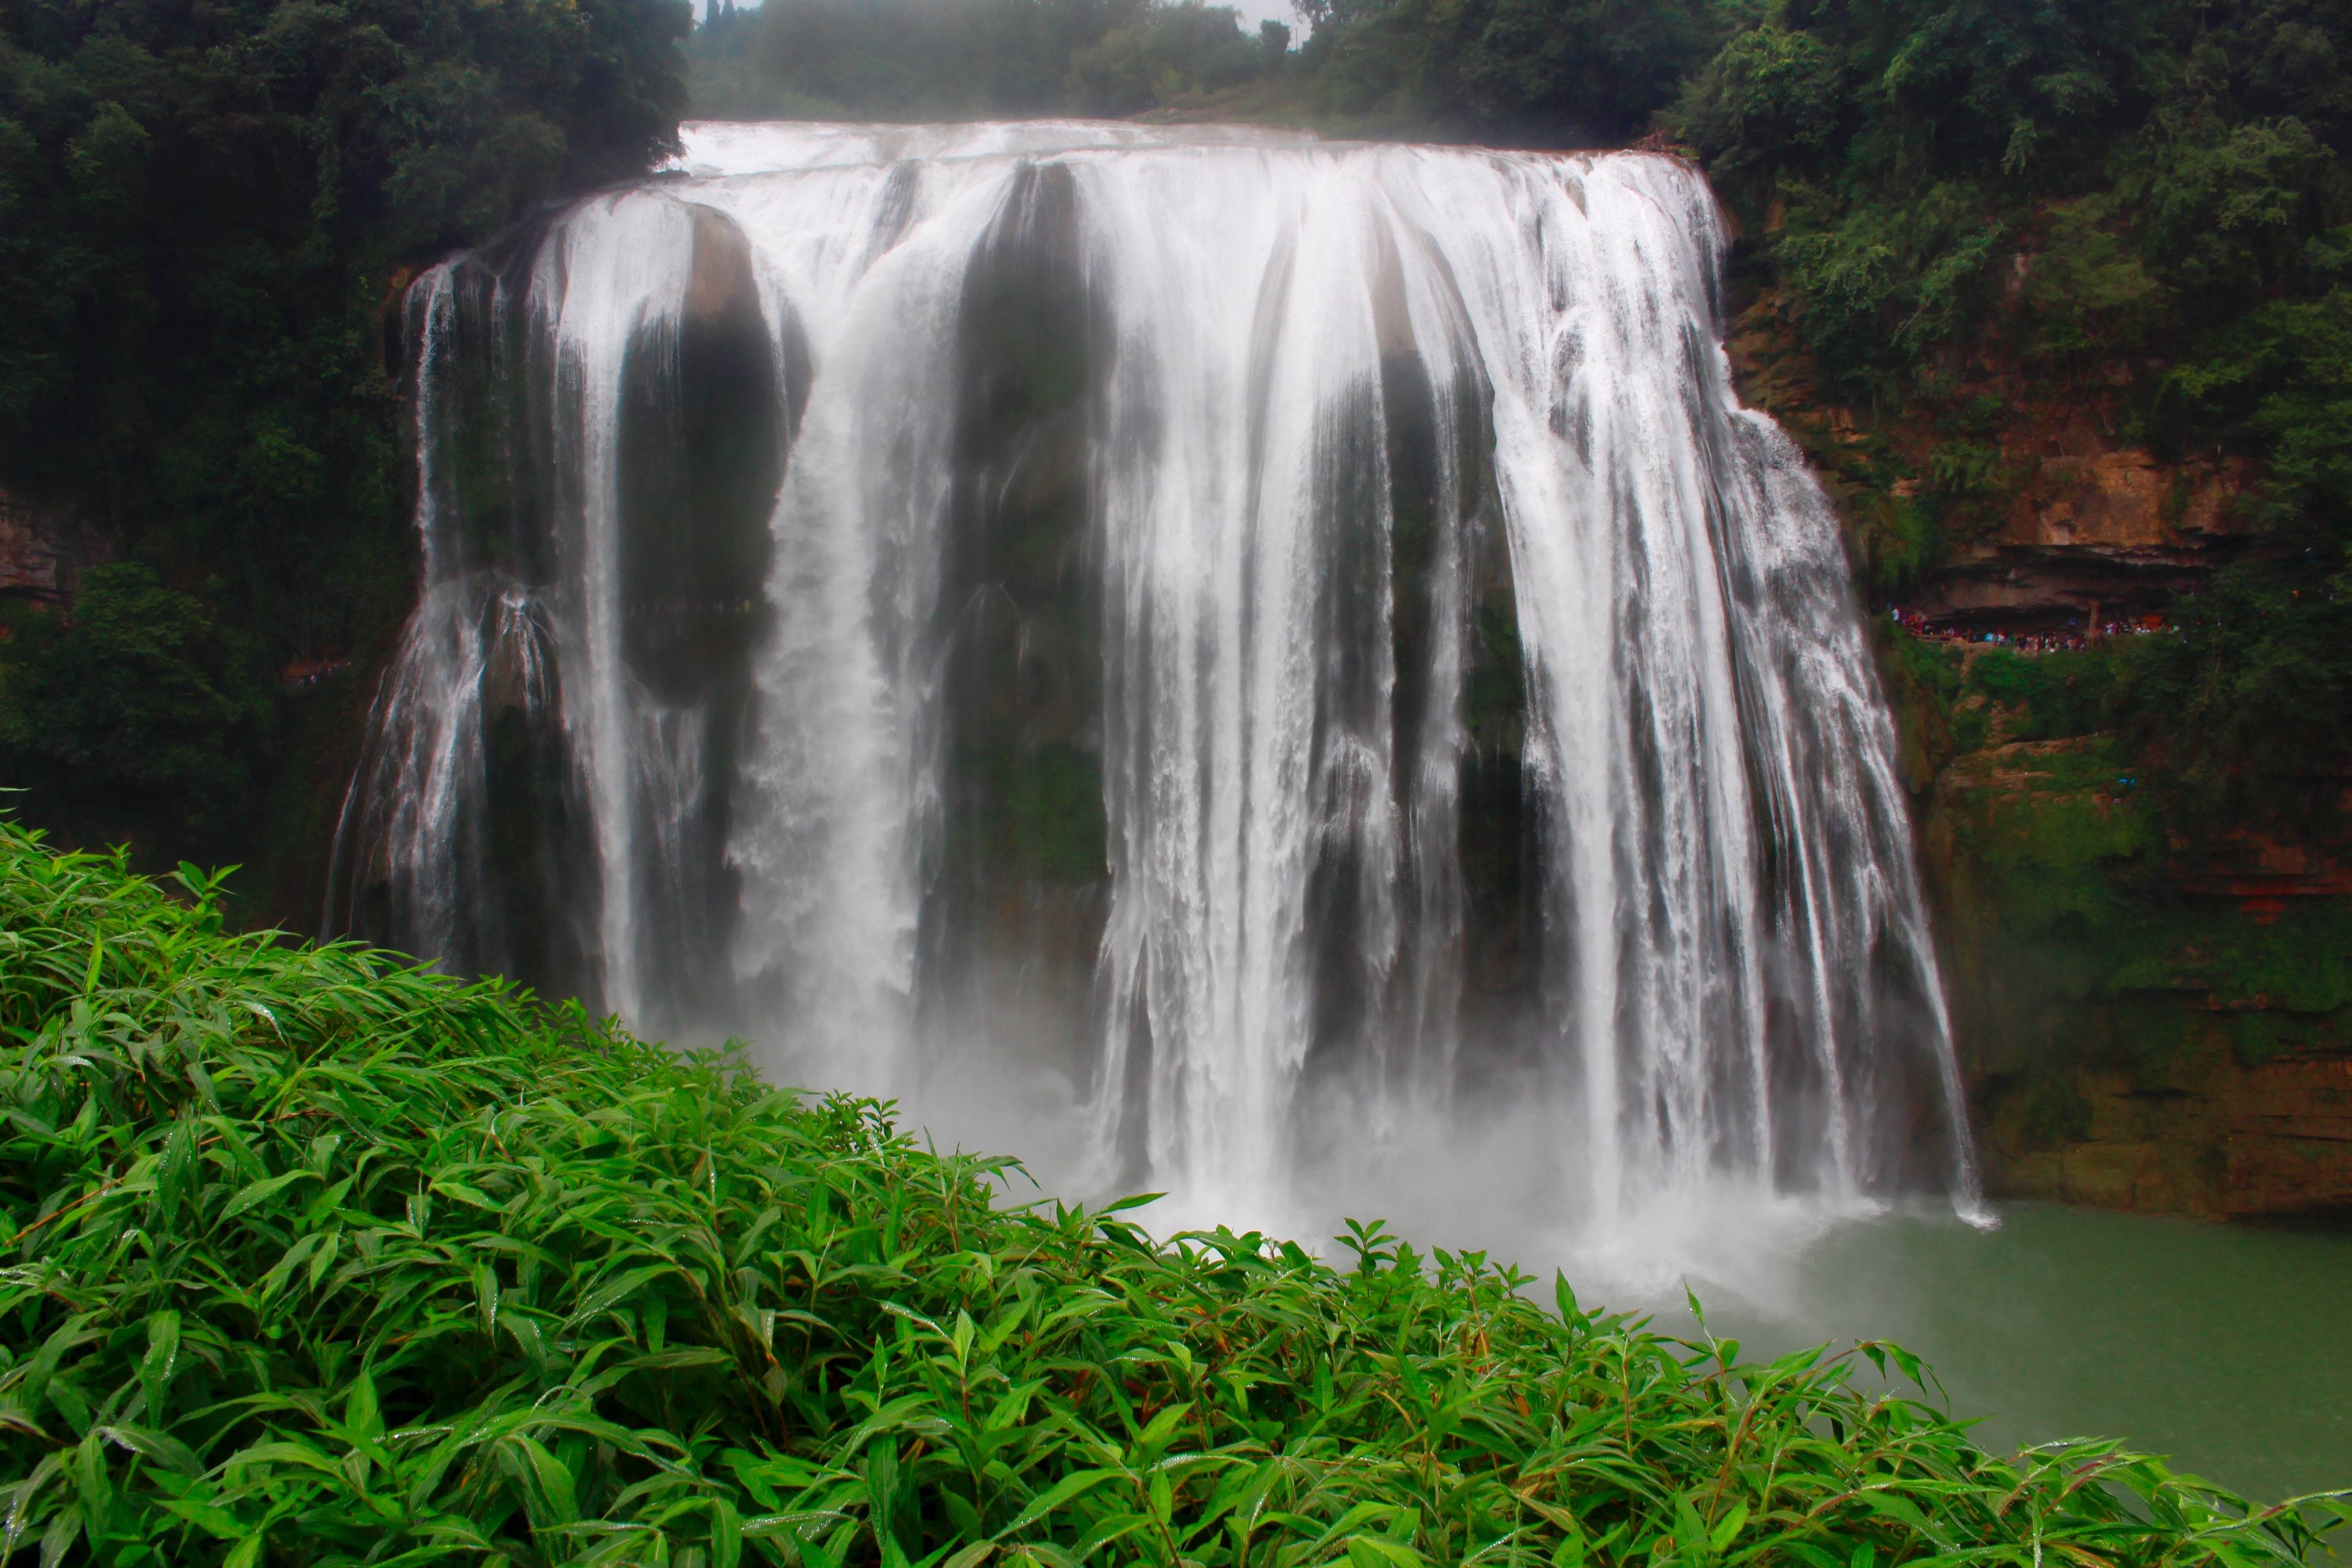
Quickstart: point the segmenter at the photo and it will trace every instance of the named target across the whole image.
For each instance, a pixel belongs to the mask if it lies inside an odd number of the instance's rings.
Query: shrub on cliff
[[[238,806],[267,735],[270,714],[247,641],[223,629],[194,598],[167,587],[145,565],[125,562],[90,572],[70,626],[50,638],[30,667],[15,748],[36,770],[70,782],[75,790],[121,796],[172,814],[182,831],[198,841],[216,838]]]
[[[2209,591],[2179,605],[2173,635],[2131,639],[2119,652],[2126,729],[2160,763],[2160,784],[2177,826],[2191,835],[2192,848],[2208,850],[2232,827],[2246,826],[2285,837],[2331,837],[2341,826],[2342,770],[2352,754],[2352,605],[2342,578],[2315,582],[2266,566],[2225,570]]]
[[[1005,1163],[924,1152],[866,1100],[807,1102],[761,1085],[727,1056],[675,1056],[495,984],[465,985],[357,947],[304,948],[221,931],[216,881],[185,868],[172,896],[106,858],[58,856],[0,821],[0,1024],[16,1046],[0,1072],[0,1553],[110,1564],[927,1563],[1400,1564],[1453,1563],[1843,1568],[1886,1563],[2247,1564],[2291,1562],[2336,1503],[2258,1511],[2103,1443],[2071,1443],[1998,1459],[1925,1405],[1853,1387],[1847,1357],[1816,1352],[1747,1365],[1732,1343],[1675,1342],[1579,1304],[1561,1282],[1553,1312],[1478,1255],[1421,1257],[1373,1227],[1351,1226],[1344,1269],[1255,1235],[1196,1234],[1157,1244],[1111,1210],[1007,1209],[994,1200]],[[1902,1352],[1863,1352],[1916,1378]]]

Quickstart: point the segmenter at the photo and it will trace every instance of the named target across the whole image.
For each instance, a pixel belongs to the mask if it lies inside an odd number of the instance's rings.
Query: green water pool
[[[1724,1290],[1708,1325],[1759,1352],[1823,1340],[1894,1339],[1934,1367],[1956,1414],[1983,1416],[1982,1439],[1992,1447],[2085,1434],[2115,1436],[2172,1458],[2176,1467],[2264,1500],[2352,1485],[2352,1236],[2248,1228],[2032,1205],[2002,1207],[1998,1227],[1983,1231],[1952,1220],[1891,1217],[1835,1226],[1807,1244],[1759,1300]],[[1688,1315],[1660,1313],[1660,1329],[1682,1332]]]

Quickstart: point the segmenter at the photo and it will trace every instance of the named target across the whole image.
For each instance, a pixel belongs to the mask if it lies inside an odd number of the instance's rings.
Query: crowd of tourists
[[[2070,619],[2064,630],[2015,631],[1938,623],[1920,613],[1890,605],[1888,614],[1896,626],[1923,640],[1952,645],[1997,647],[2025,654],[2084,650],[2098,641],[2162,631],[2165,624],[2161,616],[2147,616],[2127,620],[2106,620],[2085,629],[2078,619]]]

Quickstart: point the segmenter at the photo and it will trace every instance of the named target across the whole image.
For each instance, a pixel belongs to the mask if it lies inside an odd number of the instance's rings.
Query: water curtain
[[[427,272],[407,297],[424,593],[381,693],[340,827],[328,921],[469,969],[509,972],[673,1035],[740,1031],[789,1051],[797,1078],[904,1091],[960,1053],[1013,1049],[1056,1063],[1071,1088],[1070,1125],[1097,1180],[1179,1187],[1210,1213],[1277,1191],[1334,1138],[1370,1140],[1478,1103],[1542,1107],[1580,1205],[1599,1213],[1723,1179],[1835,1197],[1975,1188],[1895,748],[1830,507],[1787,437],[1734,397],[1724,352],[1717,210],[1700,175],[1674,159],[1327,144],[1275,132],[1029,123],[943,128],[693,126],[675,171],[580,205]]]

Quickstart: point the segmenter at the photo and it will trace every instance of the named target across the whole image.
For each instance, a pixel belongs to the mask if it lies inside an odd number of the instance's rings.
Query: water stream
[[[1609,1225],[1712,1191],[1794,1194],[1833,1207],[1903,1192],[1974,1203],[1974,1179],[1890,739],[1828,506],[1786,437],[1729,391],[1716,288],[1723,237],[1704,181],[1674,160],[1324,144],[1273,132],[1031,123],[916,130],[704,125],[670,174],[580,204],[420,279],[408,302],[425,589],[345,806],[328,923],[593,1000],[667,1037],[747,1034],[782,1075],[963,1109],[971,1095],[1046,1120],[1075,1185],[1167,1187],[1187,1215],[1278,1219],[1336,1171],[1506,1120],[1538,1205]]]

